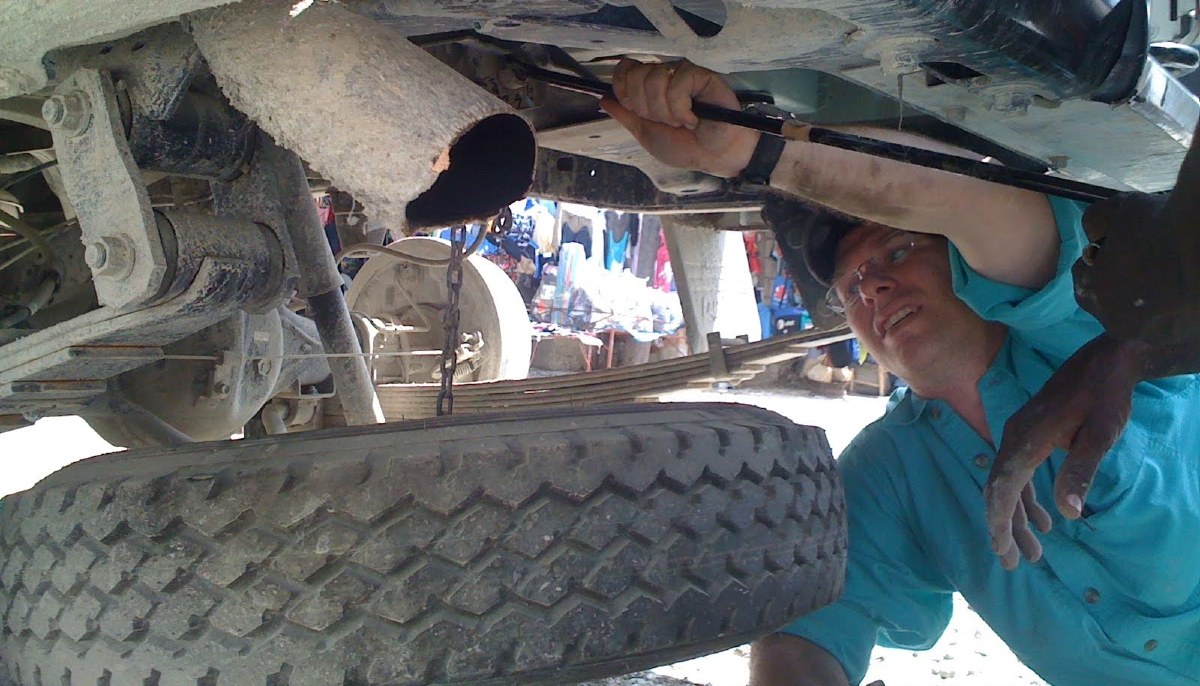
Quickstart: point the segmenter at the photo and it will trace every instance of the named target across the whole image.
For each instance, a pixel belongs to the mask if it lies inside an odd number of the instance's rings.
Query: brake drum
[[[443,317],[448,300],[445,266],[424,266],[386,255],[375,255],[363,265],[345,297],[358,327],[366,351],[380,355],[369,359],[377,383],[434,383],[439,377],[439,360],[444,340]],[[503,270],[480,255],[471,255],[463,261],[463,280],[460,295],[460,341],[463,334],[481,339],[477,354],[462,362],[455,381],[484,381],[525,378],[529,371],[532,331],[524,301],[514,283]],[[443,260],[450,255],[449,242],[431,237],[408,237],[392,243],[387,247],[422,258]]]

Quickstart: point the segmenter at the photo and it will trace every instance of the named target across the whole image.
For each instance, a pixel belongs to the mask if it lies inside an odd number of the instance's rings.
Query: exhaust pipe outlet
[[[532,183],[536,146],[533,129],[516,111],[390,29],[333,3],[318,3],[292,16],[289,4],[271,0],[248,0],[188,16],[191,31],[228,99],[284,147],[293,150],[319,172],[361,201],[379,224],[408,233],[413,228],[451,225],[488,217],[524,195]]]

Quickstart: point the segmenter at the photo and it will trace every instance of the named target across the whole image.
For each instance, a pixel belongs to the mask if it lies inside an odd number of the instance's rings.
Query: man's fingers
[[[1020,490],[1019,486],[1008,482],[1008,477],[1000,479],[990,479],[984,491],[986,506],[986,518],[993,549],[996,554],[1003,556],[1016,546],[1012,533],[1013,514],[1017,508]]]
[[[678,65],[678,70],[670,80],[665,94],[666,102],[672,116],[689,129],[693,129],[698,126],[700,121],[693,111],[693,101],[697,84],[694,65],[681,61]]]
[[[1015,421],[1015,415],[1006,427],[1000,450],[990,472],[984,492],[987,524],[992,538],[993,548],[998,555],[1003,555],[1009,547],[1014,544],[1011,530],[1013,514],[1022,504],[1022,493],[1028,484],[1037,465],[1041,463],[1052,449],[1040,442],[1024,440],[1020,437],[1036,429],[1026,422]]]
[[[643,138],[646,121],[614,99],[605,98],[600,101],[600,106],[606,113],[629,131],[640,142]]]
[[[663,123],[674,126],[683,126],[685,122],[676,118],[670,108],[667,97],[667,90],[674,74],[674,68],[663,65],[658,65],[648,71],[643,83],[643,92],[651,119]]]
[[[622,105],[639,116],[645,118],[651,118],[645,94],[645,80],[651,66],[630,60],[622,60],[618,66],[626,65],[619,78],[614,75],[614,91]]]
[[[613,72],[612,83],[614,94],[619,101],[627,103],[629,98],[627,84],[629,71],[639,63],[633,60],[627,59],[622,59],[618,63]]]
[[[1012,528],[1013,536],[1016,546],[1023,556],[1031,562],[1037,562],[1041,558],[1042,548],[1040,543],[1029,527],[1025,509],[1022,505],[1014,511]]]
[[[1114,443],[1124,424],[1124,419],[1107,412],[1102,412],[1089,417],[1081,427],[1055,481],[1055,498],[1057,507],[1065,518],[1075,519],[1081,516],[1083,505],[1101,460]]]
[[[1000,556],[1000,560],[1002,568],[1008,571],[1015,570],[1019,564],[1021,557],[1020,551],[1016,545],[1014,545]]]
[[[1038,501],[1031,482],[1029,482],[1022,491],[1022,504],[1030,522],[1042,533],[1048,533],[1052,527],[1052,521],[1049,513]]]

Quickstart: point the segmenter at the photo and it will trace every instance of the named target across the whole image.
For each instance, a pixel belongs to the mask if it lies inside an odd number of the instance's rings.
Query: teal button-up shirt
[[[1038,469],[1033,480],[1039,499],[1054,516],[1053,531],[1041,536],[1045,559],[1006,573],[990,549],[982,491],[996,451],[944,403],[899,390],[884,417],[866,428],[840,456],[849,516],[849,559],[845,595],[836,603],[800,619],[783,630],[821,645],[840,661],[852,684],[862,681],[873,645],[928,649],[946,628],[952,611],[951,593],[958,590],[1025,664],[1055,686],[1176,686],[1200,684],[1200,378],[1183,376],[1138,385],[1130,422],[1100,468],[1085,507],[1089,526],[1062,518],[1053,507],[1052,482],[1065,456],[1060,450]],[[1051,198],[1063,243],[1056,278],[1038,292],[989,281],[970,269],[956,250],[950,249],[955,292],[984,317],[1009,325],[1007,340],[978,385],[991,433],[999,440],[1006,420],[1036,392],[1067,357],[1102,330],[1099,323],[1075,304],[1070,269],[1086,241],[1080,225],[1081,206]]]

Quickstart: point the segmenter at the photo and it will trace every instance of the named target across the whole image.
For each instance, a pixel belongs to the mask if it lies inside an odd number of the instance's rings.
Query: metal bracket
[[[733,378],[730,372],[729,364],[726,352],[719,332],[709,332],[706,337],[708,345],[709,366],[712,378],[716,381],[727,381]]]
[[[98,49],[95,45],[66,48],[47,55],[46,61],[53,69],[55,76],[69,75],[82,67],[105,71],[114,75],[114,79],[123,83],[132,105],[142,116],[157,120],[166,120],[174,113],[202,62],[199,47],[179,23],[170,23],[151,28],[104,45]]]
[[[43,107],[43,115],[51,129],[63,181],[80,223],[87,262],[92,271],[99,304],[126,311],[154,300],[160,293],[168,272],[167,258],[148,196],[130,152],[119,116],[114,87],[108,75],[94,69],[79,69],[61,83]]]

